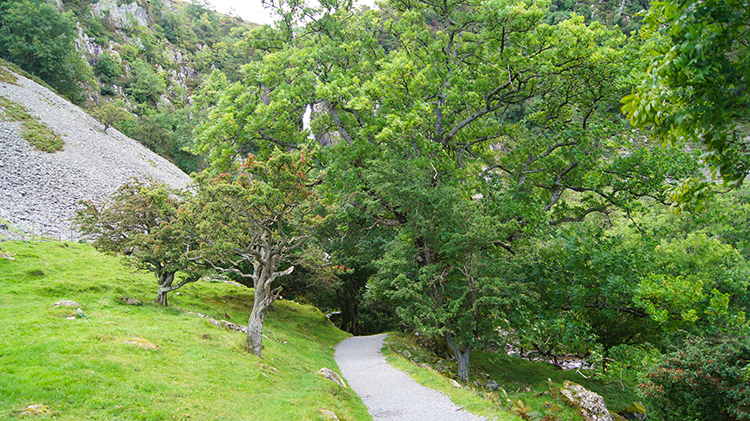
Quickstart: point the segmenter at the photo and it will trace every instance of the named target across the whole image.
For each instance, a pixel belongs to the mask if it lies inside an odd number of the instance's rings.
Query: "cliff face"
[[[105,133],[102,125],[79,108],[46,88],[20,75],[16,75],[16,82],[0,82],[0,95],[24,106],[31,115],[48,126],[65,141],[63,150],[52,154],[37,150],[21,137],[21,123],[3,120],[0,112],[0,217],[29,234],[33,228],[35,233],[56,237],[70,238],[72,225],[70,220],[80,200],[104,201],[121,185],[133,177],[148,177],[179,189],[188,185],[191,178],[168,161],[112,128]],[[0,239],[5,231],[0,231]]]
[[[111,97],[124,100],[132,110],[138,110],[140,115],[145,109],[161,106],[183,106],[203,75],[217,69],[234,74],[245,61],[248,53],[235,45],[242,39],[242,32],[254,26],[235,17],[225,16],[196,3],[184,3],[173,0],[132,0],[127,2],[115,0],[58,0],[59,9],[72,13],[77,23],[78,33],[76,48],[91,67],[95,80],[88,98],[95,103],[102,97]],[[149,76],[158,83],[152,84],[155,95],[144,98],[136,93],[138,84]]]

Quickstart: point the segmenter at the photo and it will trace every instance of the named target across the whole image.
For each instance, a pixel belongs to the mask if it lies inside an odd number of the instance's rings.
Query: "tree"
[[[750,78],[750,32],[747,27],[750,20],[750,3],[746,0],[663,0],[654,2],[646,15],[643,36],[648,40],[647,48],[651,61],[642,82],[634,93],[625,97],[623,110],[635,127],[651,127],[655,136],[666,144],[685,139],[705,146],[706,153],[703,158],[717,175],[730,185],[741,184],[750,170],[750,161],[748,153],[748,119],[750,115],[750,94],[747,89]],[[686,189],[688,193],[705,188],[705,184],[692,183],[693,188]]]
[[[0,57],[15,63],[25,70],[41,78],[65,96],[74,101],[81,100],[78,96],[81,90],[81,84],[88,84],[93,77],[92,72],[75,50],[74,41],[77,34],[74,20],[68,14],[63,14],[53,5],[47,2],[38,0],[22,0],[18,1],[0,1]]]
[[[104,132],[106,133],[107,129],[125,121],[134,119],[134,116],[128,112],[125,108],[112,101],[103,100],[101,103],[91,109],[90,112],[92,116],[104,125]]]
[[[82,233],[94,237],[93,245],[99,251],[123,256],[127,262],[139,269],[153,272],[158,280],[158,289],[157,302],[164,306],[168,305],[167,294],[182,287],[188,283],[197,281],[200,277],[197,267],[186,259],[185,252],[190,245],[189,240],[178,225],[178,210],[188,199],[188,195],[181,191],[170,188],[163,184],[148,184],[136,179],[125,184],[119,188],[108,202],[100,205],[85,201],[80,202],[85,207],[77,211],[75,221]],[[186,271],[186,276],[175,284],[175,276],[178,271]]]
[[[491,202],[480,200],[461,200],[460,195],[465,194],[457,181],[443,180],[437,188],[430,185],[430,180],[403,168],[401,177],[389,173],[388,179],[404,188],[400,209],[409,214],[411,221],[402,227],[396,239],[390,242],[384,255],[377,263],[381,270],[368,283],[368,293],[372,298],[394,302],[400,321],[429,337],[443,337],[456,358],[459,378],[464,381],[469,380],[469,364],[472,350],[497,338],[496,329],[511,312],[525,305],[527,296],[521,285],[513,281],[510,275],[513,261],[508,253],[494,243],[500,238],[505,238],[516,228],[515,223],[504,222],[501,215],[493,214]],[[426,183],[419,186],[412,178]]]
[[[656,366],[647,371],[645,382],[638,385],[640,394],[644,397],[651,413],[667,421],[710,419],[720,421],[737,421],[750,419],[750,389],[747,384],[750,372],[750,339],[745,331],[737,335],[691,339],[679,350],[663,356]]]
[[[308,173],[311,167],[311,157],[307,151],[288,153],[275,151],[267,161],[257,160],[252,156],[241,166],[239,175],[233,177],[227,173],[211,178],[205,176],[199,180],[199,190],[195,199],[190,203],[182,217],[186,225],[195,227],[193,233],[200,245],[189,252],[191,261],[206,263],[222,272],[231,272],[251,281],[254,289],[254,303],[248,322],[247,345],[250,352],[262,357],[262,331],[266,313],[275,300],[280,297],[280,289],[274,285],[277,279],[291,273],[294,269],[294,265],[288,265],[292,253],[300,248],[311,235],[311,230],[316,222],[314,215],[316,197],[309,184]],[[248,265],[252,266],[252,272],[246,270]]]
[[[517,245],[543,225],[580,221],[592,213],[634,208],[637,198],[648,194],[664,201],[664,184],[688,174],[682,167],[691,159],[678,148],[656,150],[625,133],[620,115],[611,110],[629,87],[627,70],[633,50],[623,35],[575,17],[552,26],[543,23],[547,4],[531,2],[453,0],[445,2],[394,1],[383,3],[380,10],[352,9],[348,1],[329,1],[317,8],[304,7],[297,2],[274,1],[275,7],[306,25],[290,29],[288,18],[270,38],[267,29],[249,32],[248,44],[265,48],[266,55],[245,67],[246,79],[233,83],[217,75],[211,78],[197,101],[212,117],[196,131],[196,150],[209,151],[214,171],[227,170],[250,151],[260,153],[272,147],[297,148],[312,142],[327,145],[317,157],[326,174],[324,187],[333,199],[358,211],[374,223],[399,232],[385,248],[381,275],[375,277],[382,293],[400,301],[402,321],[456,341],[462,379],[467,380],[470,348],[484,335],[492,335],[491,322],[501,311],[488,315],[488,322],[468,327],[463,320],[474,311],[485,316],[472,297],[477,278],[487,282],[481,286],[487,300],[504,300],[507,289],[502,286],[507,266],[488,263],[499,253],[510,259],[520,250]],[[413,314],[421,304],[436,314],[430,321]],[[474,231],[487,235],[474,243],[460,242],[462,234],[475,240]],[[429,294],[439,284],[451,293]],[[307,109],[313,114],[309,127],[304,124]],[[409,285],[413,294],[397,291]]]

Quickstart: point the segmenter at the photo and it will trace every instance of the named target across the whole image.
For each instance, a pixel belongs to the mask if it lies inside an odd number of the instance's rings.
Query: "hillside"
[[[71,232],[70,220],[80,200],[104,201],[121,185],[132,177],[148,177],[175,187],[185,187],[191,179],[167,160],[152,152],[138,142],[110,127],[105,134],[102,125],[79,108],[46,88],[23,76],[6,69],[6,76],[0,83],[0,96],[24,107],[32,117],[46,125],[64,141],[63,150],[55,153],[43,152],[33,148],[22,136],[21,124],[0,114],[0,201],[0,217],[28,234],[34,229],[35,233],[68,238]]]
[[[116,259],[98,253],[89,245],[76,244],[3,242],[3,252],[15,253],[15,260],[0,259],[0,317],[10,322],[0,333],[0,419],[22,418],[24,409],[36,404],[43,415],[34,419],[80,420],[326,420],[323,409],[334,412],[340,420],[365,420],[370,418],[357,395],[314,373],[324,367],[338,371],[333,358],[333,347],[347,336],[314,307],[281,300],[268,315],[263,361],[243,350],[244,334],[214,326],[194,312],[242,324],[252,307],[252,291],[234,284],[218,282],[198,282],[182,289],[168,309],[155,306],[156,283],[150,274],[134,273]],[[77,301],[81,306],[52,306],[62,299]],[[120,297],[139,299],[144,305],[125,305]]]

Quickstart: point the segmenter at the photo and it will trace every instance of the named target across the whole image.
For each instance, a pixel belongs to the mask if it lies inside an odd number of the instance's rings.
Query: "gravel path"
[[[386,334],[365,337],[354,337],[344,340],[337,346],[334,358],[347,382],[361,398],[375,421],[395,420],[402,421],[476,421],[485,420],[461,409],[442,393],[418,384],[406,374],[388,364],[384,356],[380,351]]]

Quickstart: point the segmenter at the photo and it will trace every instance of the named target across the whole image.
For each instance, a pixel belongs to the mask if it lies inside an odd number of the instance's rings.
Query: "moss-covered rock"
[[[618,414],[627,420],[634,421],[645,421],[647,418],[647,412],[644,406],[641,402],[635,402],[626,408],[618,412]]]

